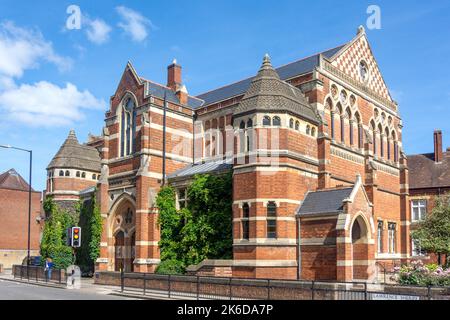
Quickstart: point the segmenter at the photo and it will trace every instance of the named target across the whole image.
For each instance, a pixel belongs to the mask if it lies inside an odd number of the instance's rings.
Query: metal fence
[[[51,276],[49,278],[49,274],[44,267],[38,266],[17,265],[13,265],[13,275],[15,279],[26,280],[36,282],[42,282],[60,284],[64,284],[66,281],[66,275],[65,270],[61,269],[52,269]]]
[[[115,273],[115,277],[120,277],[120,286],[122,292],[156,296],[162,298],[178,298],[198,300],[202,299],[229,300],[450,300],[450,287],[420,287],[373,284],[362,282],[351,282],[299,281],[223,278],[194,276],[164,275],[141,273],[122,273]]]

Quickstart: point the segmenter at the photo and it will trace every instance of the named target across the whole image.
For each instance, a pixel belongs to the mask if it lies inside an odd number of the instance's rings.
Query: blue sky
[[[404,123],[403,142],[407,153],[422,153],[432,151],[432,133],[435,128],[443,129],[445,147],[450,146],[450,69],[448,59],[450,55],[450,1],[437,0],[421,1],[288,1],[249,0],[245,1],[75,1],[17,1],[1,0],[0,5],[0,143],[33,149],[35,157],[34,162],[33,187],[42,190],[45,186],[45,168],[71,129],[75,129],[80,141],[85,141],[89,132],[100,134],[109,99],[114,92],[127,61],[131,60],[140,75],[164,84],[166,80],[166,67],[175,57],[183,67],[184,82],[192,95],[256,74],[263,54],[269,52],[275,67],[349,41],[354,37],[358,26],[365,24],[368,17],[366,10],[371,3],[381,6],[381,30],[367,30],[368,36],[384,77],[394,97],[399,103]],[[0,173],[14,166],[25,178],[28,169],[27,154],[0,148]],[[67,15],[66,10],[71,3],[79,6],[83,16],[81,30],[66,30]]]

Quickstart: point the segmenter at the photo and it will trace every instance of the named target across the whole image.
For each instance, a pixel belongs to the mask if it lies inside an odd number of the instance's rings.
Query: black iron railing
[[[450,287],[421,287],[392,285],[374,284],[363,282],[338,282],[316,281],[290,281],[278,280],[225,278],[178,275],[164,275],[144,273],[122,273],[114,273],[115,278],[120,277],[120,288],[122,292],[156,296],[162,298],[181,298],[185,299],[246,300],[436,300],[450,300]]]
[[[13,275],[15,279],[28,280],[28,281],[41,282],[60,284],[64,284],[66,281],[66,275],[65,270],[61,269],[52,269],[51,273],[43,267],[41,266],[13,265]]]

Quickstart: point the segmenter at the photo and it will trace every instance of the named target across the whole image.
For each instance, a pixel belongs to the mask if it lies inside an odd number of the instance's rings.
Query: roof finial
[[[172,62],[172,64],[177,64],[177,60],[175,57]]]
[[[357,35],[361,34],[365,34],[365,29],[363,25],[361,25],[358,27],[357,34]]]

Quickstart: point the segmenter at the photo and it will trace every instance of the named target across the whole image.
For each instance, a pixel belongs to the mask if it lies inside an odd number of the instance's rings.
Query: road
[[[24,283],[13,282],[0,279],[0,300],[130,300],[130,298],[112,295],[111,296],[112,290],[104,287],[97,287],[92,285],[78,290],[72,290],[40,286]]]

